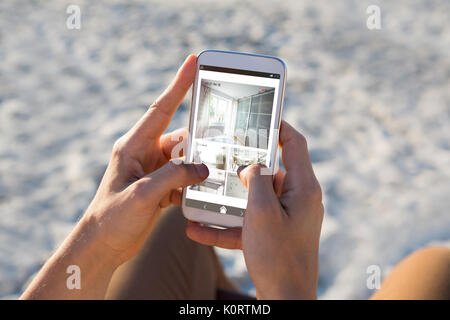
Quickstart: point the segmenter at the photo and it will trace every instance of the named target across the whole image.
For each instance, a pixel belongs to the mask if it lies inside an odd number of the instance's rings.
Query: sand
[[[113,142],[131,127],[165,87],[187,55],[209,48],[259,53],[279,56],[287,62],[288,75],[284,117],[307,137],[314,168],[323,189],[326,212],[320,247],[319,298],[365,299],[373,292],[366,287],[367,267],[374,264],[380,266],[384,277],[408,253],[434,243],[450,245],[450,55],[450,1],[395,1],[236,1],[67,1],[46,0],[42,1],[0,1],[0,298],[16,298],[29,280],[70,231],[91,200],[107,163]],[[218,250],[228,274],[244,292],[255,293],[240,251]],[[67,30],[65,8],[70,4],[81,5],[81,30]],[[381,7],[382,30],[366,29],[366,9],[372,3]],[[188,124],[189,101],[188,97],[177,112],[169,130]]]

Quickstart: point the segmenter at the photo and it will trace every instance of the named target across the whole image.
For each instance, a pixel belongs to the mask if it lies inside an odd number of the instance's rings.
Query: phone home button
[[[219,212],[222,214],[226,214],[227,212],[227,208],[225,206],[221,206],[223,207],[220,207]]]

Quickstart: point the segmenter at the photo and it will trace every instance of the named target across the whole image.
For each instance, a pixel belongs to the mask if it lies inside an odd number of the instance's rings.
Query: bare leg
[[[187,238],[185,231],[187,223],[179,207],[172,207],[162,213],[161,217],[148,239],[138,254],[118,268],[114,274],[106,295],[106,299],[215,299],[217,288],[235,291],[234,287],[226,277],[219,261],[212,247],[201,245]]]
[[[381,287],[370,299],[450,299],[450,249],[441,247],[429,247],[413,253],[407,257],[396,266],[390,275],[386,278]]]

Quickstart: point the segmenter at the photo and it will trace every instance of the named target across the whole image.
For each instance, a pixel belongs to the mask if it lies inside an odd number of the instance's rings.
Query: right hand
[[[287,172],[279,171],[274,176],[260,174],[261,165],[251,165],[238,171],[241,180],[249,191],[247,210],[242,228],[234,228],[223,230],[211,228],[192,222],[188,225],[187,234],[191,239],[204,244],[233,249],[243,249],[244,256],[248,271],[256,288],[257,297],[263,299],[315,299],[317,295],[319,239],[324,212],[321,189],[313,171],[307,148],[306,139],[290,125],[283,120],[280,133],[280,144],[282,148],[282,160]]]

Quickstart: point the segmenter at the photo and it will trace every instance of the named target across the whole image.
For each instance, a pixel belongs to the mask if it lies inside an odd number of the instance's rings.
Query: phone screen
[[[273,129],[274,131],[280,80],[280,74],[267,73],[203,65],[200,65],[193,111],[192,136],[192,143],[189,162],[205,163],[209,170],[209,177],[202,182],[191,186],[186,189],[186,206],[229,215],[244,216],[247,203],[248,192],[236,173],[238,168],[242,165],[261,163],[271,168]]]

